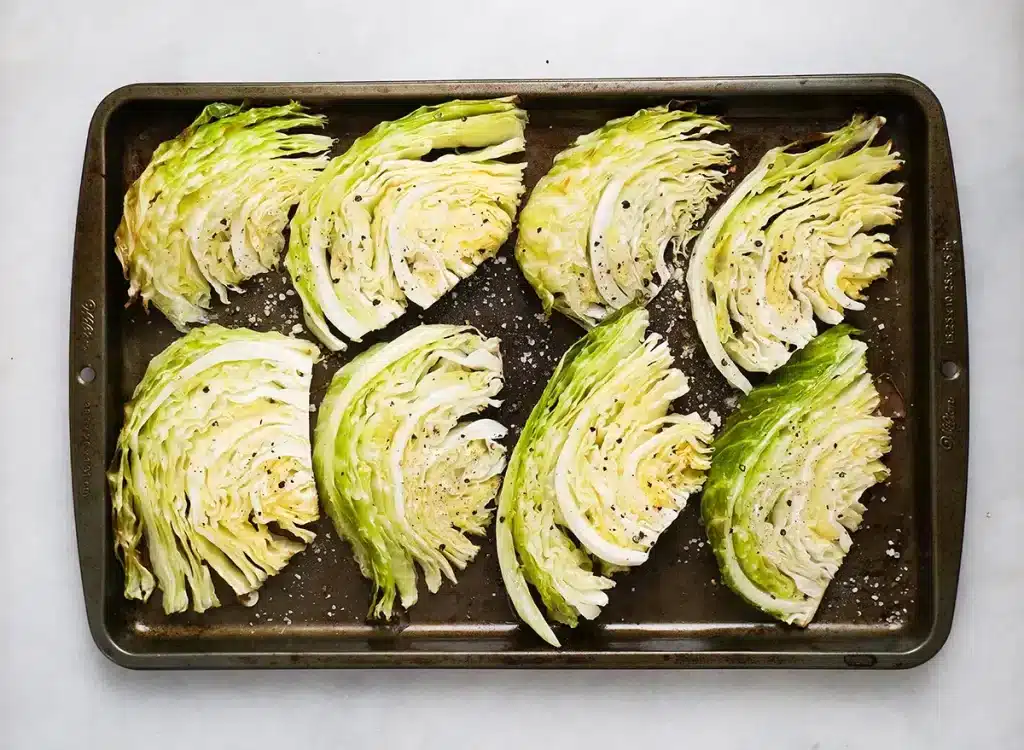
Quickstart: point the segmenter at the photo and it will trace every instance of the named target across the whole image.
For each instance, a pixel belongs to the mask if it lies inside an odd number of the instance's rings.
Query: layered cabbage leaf
[[[632,302],[645,303],[656,295],[671,276],[670,260],[675,250],[683,248],[694,237],[693,225],[702,218],[711,200],[719,194],[733,152],[731,148],[702,138],[729,127],[718,118],[664,106],[639,111],[579,137],[571,147],[556,156],[551,170],[537,183],[521,213],[515,257],[548,312],[555,309],[589,328]]]
[[[167,614],[193,608],[198,613],[220,604],[211,575],[211,568],[241,597],[252,594],[315,537],[306,526],[319,518],[309,435],[309,406],[312,369],[319,350],[313,344],[280,335],[211,325],[193,330],[153,358],[125,411],[125,418],[108,475],[112,499],[115,548],[125,570],[125,597],[146,601],[158,584]]]
[[[444,577],[456,583],[455,569],[462,569],[475,557],[479,546],[468,537],[486,535],[506,458],[501,442],[507,429],[492,419],[462,419],[500,404],[496,397],[502,387],[502,363],[497,338],[485,338],[469,327],[446,325],[420,325],[392,341],[375,345],[336,371],[319,411],[314,435],[314,463],[321,499],[339,535],[350,545],[362,574],[373,582],[370,617],[391,618],[397,600],[408,610],[418,599],[416,566],[422,571],[428,590],[436,593]]]
[[[851,535],[861,523],[865,509],[861,501],[866,490],[887,478],[889,473],[881,458],[890,450],[891,419],[877,414],[880,398],[866,365],[866,344],[851,337],[851,328],[841,325],[822,333],[765,382],[747,394],[714,442],[715,457],[703,494],[702,513],[708,537],[727,585],[754,606],[785,622],[806,626],[813,618],[830,583],[853,544]]]
[[[559,641],[531,592],[532,585],[552,620],[575,627],[580,616],[593,620],[608,601],[607,590],[615,583],[596,569],[595,562],[608,572],[645,563],[657,539],[683,509],[689,495],[700,489],[710,464],[712,427],[696,414],[670,414],[673,401],[688,392],[687,378],[672,366],[672,353],[658,334],[647,334],[648,313],[635,306],[617,314],[587,333],[561,360],[524,427],[512,455],[499,498],[497,532],[498,557],[504,583],[519,616],[547,642],[558,647]]]
[[[406,312],[410,302],[426,309],[498,251],[510,233],[523,188],[524,163],[512,164],[501,159],[524,150],[526,113],[517,107],[514,96],[500,99],[457,101],[422,107],[395,121],[380,123],[332,161],[301,200],[293,220],[285,264],[303,305],[307,325],[328,349],[346,349],[345,339],[359,341],[368,332],[382,328]]]
[[[888,273],[895,251],[886,233],[874,230],[894,224],[900,216],[900,183],[880,181],[903,164],[890,144],[870,145],[886,121],[881,116],[868,119],[859,116],[815,147],[798,152],[793,145],[769,150],[712,217],[694,245],[687,276],[692,314],[700,337],[715,366],[733,386],[747,392],[752,387],[744,372],[773,372],[818,334],[815,317],[828,324],[841,323],[847,310],[864,310],[865,287]]]
[[[243,282],[276,266],[284,246],[283,232],[291,208],[329,160],[325,153],[334,141],[325,135],[289,132],[297,128],[324,127],[325,117],[306,113],[300,104],[293,102],[283,106],[252,108],[223,103],[208,104],[190,126],[174,139],[160,144],[140,177],[130,187],[124,199],[124,215],[115,235],[115,250],[129,283],[129,298],[153,304],[182,332],[189,324],[208,322],[212,288],[223,304],[228,302],[228,290],[238,291]]]

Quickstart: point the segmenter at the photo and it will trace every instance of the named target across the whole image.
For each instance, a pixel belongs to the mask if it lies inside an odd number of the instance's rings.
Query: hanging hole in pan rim
[[[93,382],[96,376],[95,370],[90,366],[85,366],[77,373],[77,379],[80,384],[87,385]]]
[[[961,375],[961,368],[959,364],[953,361],[946,360],[942,362],[940,366],[941,375],[948,380],[955,380]]]

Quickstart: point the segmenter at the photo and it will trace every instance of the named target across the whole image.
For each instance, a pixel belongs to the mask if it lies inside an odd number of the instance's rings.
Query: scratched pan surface
[[[967,328],[960,227],[948,139],[939,103],[923,85],[899,76],[815,78],[380,84],[138,85],[116,91],[101,103],[90,126],[79,207],[73,278],[70,354],[71,451],[79,553],[90,628],[98,645],[114,662],[133,667],[354,666],[694,666],[907,667],[923,662],[942,646],[951,625],[962,543],[967,457]],[[559,633],[565,647],[553,650],[518,624],[503,588],[491,539],[458,581],[426,596],[400,621],[384,626],[365,622],[369,588],[325,517],[311,546],[264,586],[255,607],[238,605],[225,587],[219,590],[224,606],[204,614],[164,615],[157,592],[147,604],[122,598],[122,573],[113,553],[104,473],[119,429],[122,408],[152,357],[179,335],[159,313],[124,307],[126,287],[112,249],[124,192],[145,166],[156,144],[177,134],[208,101],[224,100],[266,103],[298,98],[329,117],[328,133],[339,139],[335,154],[380,120],[393,119],[421,104],[450,98],[518,94],[529,113],[527,190],[547,170],[554,155],[578,135],[640,107],[681,98],[725,117],[734,129],[725,137],[739,152],[730,188],[767,149],[834,128],[857,112],[887,116],[886,134],[905,157],[904,217],[893,234],[898,256],[890,278],[873,286],[868,312],[849,316],[870,343],[869,364],[884,395],[884,410],[895,418],[890,482],[869,492],[864,526],[810,628],[785,627],[747,606],[723,586],[698,518],[699,498],[694,498],[643,567],[617,577],[610,603],[597,621]],[[494,416],[511,427],[510,448],[558,359],[582,332],[559,315],[548,321],[512,257],[513,236],[499,254],[428,311],[411,314],[346,352],[329,356],[315,367],[314,403],[318,403],[333,372],[369,344],[395,336],[421,322],[469,323],[500,339],[506,366],[505,403]],[[680,273],[651,305],[653,328],[666,335],[693,388],[677,407],[717,421],[734,409],[737,401],[704,354],[691,321]],[[213,311],[219,323],[303,335],[300,306],[281,271],[250,281],[245,293]]]

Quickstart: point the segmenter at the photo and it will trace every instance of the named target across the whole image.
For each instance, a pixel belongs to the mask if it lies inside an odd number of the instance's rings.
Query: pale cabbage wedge
[[[314,464],[321,499],[340,536],[350,544],[362,574],[373,582],[370,617],[391,618],[397,598],[407,610],[418,600],[416,565],[422,570],[428,590],[436,593],[444,577],[456,583],[455,569],[464,569],[479,549],[466,535],[484,536],[492,516],[494,500],[505,464],[505,450],[500,442],[507,429],[491,419],[459,420],[500,404],[496,397],[502,387],[502,365],[497,338],[484,338],[471,328],[448,325],[422,325],[388,343],[376,344],[337,371],[319,410],[314,436]]]
[[[664,106],[641,110],[630,116],[608,122],[597,130],[579,137],[571,147],[556,156],[551,170],[537,183],[521,213],[515,257],[542,302],[545,312],[555,309],[588,328],[634,301],[645,303],[656,295],[672,274],[667,257],[684,248],[694,235],[693,225],[702,218],[710,201],[719,194],[733,149],[704,139],[704,135],[729,129],[720,119]]]
[[[315,537],[306,527],[319,518],[309,435],[309,404],[312,369],[319,352],[313,344],[279,335],[211,325],[193,330],[153,358],[125,411],[125,418],[108,476],[112,496],[115,548],[125,568],[125,597],[145,601],[159,584],[167,614],[192,608],[199,613],[220,604],[214,588],[211,568],[241,597],[252,594]]]
[[[818,334],[815,316],[829,325],[843,321],[846,310],[864,310],[865,287],[888,273],[895,252],[887,234],[873,230],[894,224],[900,216],[900,183],[878,182],[903,164],[890,145],[870,146],[885,121],[881,116],[867,120],[858,116],[842,129],[829,133],[827,142],[806,151],[793,152],[793,145],[769,150],[712,217],[694,245],[687,276],[692,315],[702,342],[716,367],[733,386],[748,393],[752,386],[743,371],[772,373]]]
[[[727,585],[752,605],[787,623],[805,626],[813,619],[825,592],[852,545],[851,533],[860,526],[865,509],[860,500],[867,489],[886,479],[889,473],[881,460],[890,448],[891,419],[876,414],[880,398],[865,364],[866,344],[852,338],[849,326],[839,326],[822,333],[763,384],[746,396],[714,442],[715,458],[703,493],[702,512],[708,537]]]
[[[522,192],[524,164],[505,163],[501,158],[524,151],[526,113],[517,107],[514,96],[502,99],[457,101],[423,107],[396,121],[382,123],[356,140],[346,153],[333,159],[301,201],[291,224],[290,242],[285,264],[301,299],[308,328],[331,350],[346,349],[345,338],[357,342],[370,331],[381,329],[404,313],[410,302],[427,309],[486,260],[494,256],[509,235]]]
[[[615,585],[611,579],[594,571],[596,561],[608,572],[644,563],[657,539],[683,509],[689,495],[699,490],[710,465],[712,427],[695,413],[686,416],[668,413],[673,401],[688,392],[687,378],[672,366],[672,356],[666,343],[656,334],[647,335],[648,313],[640,307],[621,312],[593,329],[565,354],[532,412],[513,452],[498,502],[497,547],[503,580],[519,616],[551,646],[560,644],[527,584],[539,595],[551,620],[575,627],[580,616],[593,620],[608,601],[606,590]]]
[[[130,283],[129,298],[153,304],[182,332],[192,323],[207,323],[212,290],[227,304],[229,290],[238,291],[243,281],[276,267],[285,244],[283,234],[290,209],[328,161],[327,155],[316,155],[329,149],[334,140],[324,135],[286,132],[299,127],[324,127],[325,117],[307,114],[299,103],[246,110],[234,104],[209,104],[186,130],[174,139],[160,144],[140,177],[131,186],[124,199],[124,214],[115,236],[115,250]]]

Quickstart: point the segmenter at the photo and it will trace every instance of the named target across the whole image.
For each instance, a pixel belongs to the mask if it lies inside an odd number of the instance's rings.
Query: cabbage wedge
[[[455,584],[455,569],[464,569],[479,549],[466,535],[486,535],[506,458],[501,442],[507,429],[491,419],[459,420],[501,403],[495,399],[502,387],[502,365],[497,338],[485,339],[468,326],[422,325],[390,342],[375,345],[336,372],[320,408],[314,434],[314,464],[322,501],[339,535],[349,543],[361,571],[373,584],[370,612],[372,618],[391,618],[397,598],[406,610],[418,600],[416,565],[422,570],[428,590],[436,593],[444,577]]]
[[[672,274],[667,257],[686,246],[695,234],[692,226],[703,217],[710,201],[719,194],[733,150],[702,137],[729,127],[717,118],[662,106],[641,110],[631,116],[613,120],[597,130],[579,137],[571,147],[556,156],[551,170],[537,183],[521,213],[516,251],[517,261],[541,300],[545,311],[557,310],[588,328],[633,302],[646,303],[657,294]]]
[[[524,163],[510,164],[500,159],[524,151],[526,115],[511,98],[451,102],[421,108],[396,121],[380,123],[332,161],[302,199],[292,221],[289,247],[285,264],[302,302],[307,326],[331,350],[346,349],[345,338],[357,342],[367,333],[384,327],[404,313],[410,302],[426,309],[497,252],[510,233],[523,188]]]
[[[733,386],[747,393],[752,387],[744,372],[773,372],[818,334],[815,317],[830,325],[843,321],[846,310],[864,310],[865,287],[888,273],[895,250],[886,234],[873,230],[894,224],[900,216],[900,183],[879,182],[903,164],[890,144],[870,145],[884,123],[882,116],[866,120],[858,116],[843,128],[829,134],[825,144],[796,153],[792,145],[769,150],[711,218],[693,247],[687,278],[692,314],[702,343],[716,367]]]
[[[702,513],[708,537],[727,585],[750,604],[787,623],[805,626],[813,619],[827,587],[852,545],[851,533],[859,527],[866,508],[860,502],[865,490],[887,478],[889,472],[880,459],[890,450],[891,419],[876,414],[880,398],[865,364],[866,344],[851,337],[848,325],[834,327],[817,337],[769,379],[746,396],[714,442],[715,458],[703,493]]]
[[[621,312],[593,329],[565,354],[532,412],[513,451],[499,499],[497,533],[498,558],[504,583],[519,616],[551,646],[560,643],[527,585],[534,587],[551,619],[575,628],[579,617],[594,619],[608,600],[607,591],[615,582],[595,570],[598,562],[607,572],[644,563],[656,541],[682,510],[689,495],[700,489],[710,462],[711,426],[694,413],[686,416],[668,413],[673,401],[688,391],[687,377],[672,367],[672,356],[666,343],[656,334],[647,335],[648,313],[640,307]]]
[[[251,109],[224,103],[209,104],[183,133],[158,147],[144,172],[131,186],[124,199],[124,215],[115,235],[115,251],[130,284],[129,299],[153,304],[182,332],[190,323],[207,323],[213,289],[223,304],[228,302],[228,293],[248,279],[276,267],[285,244],[283,234],[290,209],[328,161],[325,153],[334,141],[325,135],[289,133],[297,127],[324,127],[325,117],[307,114],[299,103]]]
[[[279,335],[212,325],[192,330],[153,359],[125,411],[125,418],[108,476],[112,496],[115,548],[125,570],[125,597],[145,601],[159,584],[166,613],[185,611],[190,604],[197,613],[220,604],[212,581],[211,568],[241,597],[256,591],[268,577],[281,571],[315,536],[306,526],[319,518],[309,435],[309,403],[312,368],[319,351],[313,344]]]

